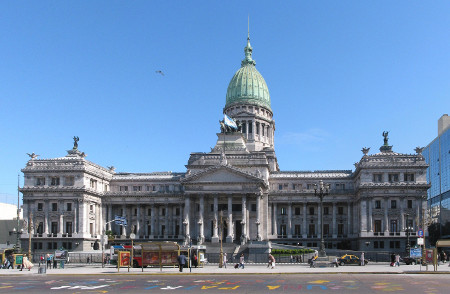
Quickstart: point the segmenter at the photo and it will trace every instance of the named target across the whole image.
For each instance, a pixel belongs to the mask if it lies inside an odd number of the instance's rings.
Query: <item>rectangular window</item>
[[[119,190],[120,188],[120,191],[128,191],[128,186],[120,186]]]
[[[74,184],[74,177],[72,176],[66,176],[64,179],[64,185],[67,186],[73,186]]]
[[[338,235],[343,235],[344,233],[344,224],[339,223],[338,226]]]
[[[393,209],[397,208],[396,202],[397,204],[396,200],[391,200],[391,208]]]
[[[52,203],[52,211],[57,211],[57,203]]]
[[[340,206],[338,208],[338,215],[343,215],[344,213],[344,207]]]
[[[97,180],[93,179],[90,179],[90,188],[96,190],[97,188]]]
[[[90,212],[94,212],[94,205],[91,204],[89,207]]]
[[[66,206],[66,211],[72,211],[72,203],[67,203]]]
[[[384,249],[384,241],[380,241],[379,243],[379,247],[382,249]]]
[[[295,207],[295,215],[300,215],[300,210],[301,212],[300,208],[301,207]]]
[[[310,237],[311,236],[315,235],[315,224],[309,224],[309,229],[308,233]]]
[[[381,209],[381,201],[379,200],[375,200],[375,209]]]
[[[413,201],[411,200],[407,200],[407,207],[410,209],[414,208],[413,207]]]
[[[251,204],[251,210],[252,212],[256,212],[256,204]]]
[[[283,235],[281,236],[286,237],[287,233],[286,232],[286,226],[287,225],[284,224],[280,225],[280,235]]]
[[[89,226],[89,234],[93,235],[94,229],[94,223],[90,223]]]
[[[238,212],[242,211],[242,205],[240,204],[232,204],[232,211],[234,212]]]
[[[52,234],[56,234],[58,233],[57,229],[58,231],[58,223],[56,222],[51,222],[51,232]]]
[[[313,189],[314,187],[314,185],[312,184],[307,184],[307,189]]]
[[[324,213],[324,215],[329,215],[329,207],[323,207]]]
[[[37,230],[38,235],[39,234],[43,234],[43,222],[39,222],[39,223]]]
[[[147,211],[147,215],[150,216],[151,216],[151,208],[148,208]]]
[[[378,183],[382,182],[382,174],[373,174],[373,182],[377,182]]]
[[[414,173],[405,173],[404,176],[404,181],[407,182],[413,182],[415,181],[415,177]]]
[[[152,186],[152,191],[156,191],[156,186]]]
[[[252,123],[253,122],[249,121],[248,128],[248,133],[251,134],[252,132]]]
[[[329,235],[329,224],[323,224],[324,236],[325,236]]]
[[[134,216],[137,216],[137,208],[135,208],[134,211]]]
[[[281,207],[281,215],[286,215],[287,213],[287,209],[285,207]]]
[[[309,207],[309,215],[314,215],[314,207]]]
[[[388,181],[391,182],[399,182],[399,174],[397,173],[391,173],[389,174],[388,175]]]
[[[142,190],[142,186],[133,186],[133,191],[141,191]]]
[[[374,223],[374,231],[377,233],[381,232],[381,220],[375,220]]]
[[[176,208],[175,212],[176,216],[179,216],[180,214],[180,208]]]
[[[283,185],[281,184],[278,185],[278,190],[282,190],[283,189]]]
[[[378,249],[379,248],[378,243],[379,245],[378,241],[374,241],[374,249]]]
[[[104,190],[106,193],[109,189],[109,188],[108,184],[104,184]]]
[[[301,226],[297,224],[296,224],[294,228],[294,234],[298,236],[302,235],[301,234]]]
[[[397,220],[391,220],[390,225],[391,225],[390,228],[390,232],[398,232],[397,229],[398,229],[397,224]]]
[[[36,185],[39,186],[44,186],[45,184],[45,177],[37,177],[36,180]]]
[[[72,222],[66,222],[66,233],[68,234],[72,234]]]
[[[43,203],[38,203],[37,210],[39,211],[43,211]]]
[[[60,178],[58,177],[51,177],[51,186],[59,186],[60,184]]]
[[[164,207],[162,210],[162,216],[165,216],[166,214],[166,210]]]

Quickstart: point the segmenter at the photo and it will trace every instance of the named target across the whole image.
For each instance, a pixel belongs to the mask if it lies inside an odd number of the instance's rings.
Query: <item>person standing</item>
[[[364,266],[365,265],[365,261],[364,258],[365,260],[364,252],[362,252],[361,255],[361,264],[359,265]]]
[[[224,253],[223,256],[223,267],[226,268],[227,268],[227,253]]]
[[[245,266],[244,265],[245,261],[244,260],[244,254],[242,253],[240,257],[240,260],[239,267],[242,267],[243,270]]]
[[[398,266],[399,268],[400,264],[399,261],[400,263],[400,258],[399,254],[396,254],[395,257],[395,262],[396,266]]]
[[[52,256],[49,254],[46,255],[47,269],[51,268],[52,264]]]
[[[186,257],[182,252],[178,257],[179,269],[180,272],[183,272],[183,269],[186,263]]]

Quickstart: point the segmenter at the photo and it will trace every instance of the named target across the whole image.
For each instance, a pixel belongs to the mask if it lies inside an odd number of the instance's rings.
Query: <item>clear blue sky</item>
[[[360,160],[362,147],[372,147],[370,153],[376,153],[383,142],[382,131],[390,131],[390,142],[396,152],[413,153],[416,146],[424,146],[437,136],[437,121],[442,114],[450,112],[450,1],[325,1],[3,1],[0,6],[0,202],[16,202],[17,175],[29,159],[26,153],[36,152],[43,158],[62,157],[73,145],[73,135],[80,136],[79,149],[88,154],[87,159],[103,166],[113,165],[123,172],[184,171],[190,152],[208,152],[215,144],[229,81],[240,66],[247,35],[247,16],[250,15],[251,42],[256,66],[268,84],[276,123],[275,148],[281,170],[354,169],[353,163]],[[162,70],[166,76],[156,75],[155,70]]]

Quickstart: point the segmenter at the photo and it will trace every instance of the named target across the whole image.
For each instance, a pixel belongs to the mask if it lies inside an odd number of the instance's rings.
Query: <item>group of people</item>
[[[183,268],[185,267],[187,263],[187,259],[183,252],[181,252],[177,259],[179,266],[179,271],[182,272],[183,272]],[[194,253],[191,258],[191,263],[192,267],[198,268],[198,258],[196,254]]]
[[[3,269],[14,269],[14,255],[12,254],[6,256],[2,266]],[[23,264],[19,265],[20,269],[21,272],[24,268],[29,270],[30,271],[33,266],[33,264],[28,258],[26,254],[24,254],[22,258],[22,263]]]
[[[391,260],[390,266],[394,266],[392,267],[398,266],[399,268],[400,264],[400,256],[401,255],[392,253],[390,258]]]

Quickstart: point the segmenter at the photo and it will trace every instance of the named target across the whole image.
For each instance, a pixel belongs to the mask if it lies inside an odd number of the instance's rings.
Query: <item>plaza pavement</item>
[[[217,264],[209,264],[202,268],[184,269],[183,273],[179,272],[178,268],[174,267],[154,268],[144,268],[144,271],[140,268],[123,268],[118,272],[117,268],[108,265],[103,268],[99,265],[72,264],[66,265],[64,269],[47,269],[45,274],[38,274],[38,265],[36,265],[29,271],[27,270],[21,271],[17,269],[0,269],[0,276],[11,275],[109,275],[162,275],[166,274],[177,275],[183,274],[188,275],[213,275],[246,274],[309,274],[313,273],[322,274],[421,274],[450,274],[450,268],[447,263],[440,265],[435,273],[432,265],[428,267],[428,272],[425,266],[415,265],[402,265],[399,267],[390,267],[388,263],[372,263],[365,266],[345,265],[347,266],[316,268],[311,268],[306,264],[277,264],[276,269],[267,268],[267,265],[257,264],[246,264],[244,269],[234,269],[233,265],[230,265],[226,268],[219,268]]]

